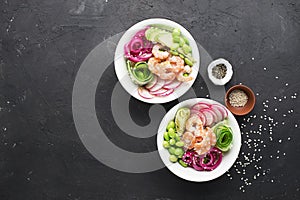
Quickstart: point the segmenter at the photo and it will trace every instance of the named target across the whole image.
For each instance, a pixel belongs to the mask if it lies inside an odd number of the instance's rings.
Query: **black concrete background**
[[[288,0],[237,0],[223,1],[203,0],[199,1],[185,0],[150,1],[92,0],[1,0],[0,5],[0,191],[0,199],[184,199],[300,199],[299,169],[300,165],[299,158],[300,152],[299,137],[299,100],[289,98],[295,93],[299,93],[300,46],[299,42],[300,2]],[[270,173],[256,180],[242,192],[240,176],[235,176],[235,171],[231,169],[232,181],[226,175],[207,183],[191,183],[177,178],[165,168],[158,171],[144,174],[128,174],[111,169],[100,163],[90,155],[82,144],[76,132],[72,118],[71,103],[72,89],[76,73],[87,54],[98,44],[111,36],[124,31],[137,22],[152,17],[168,18],[180,23],[189,30],[194,37],[210,54],[214,58],[223,57],[231,61],[234,68],[234,77],[226,88],[241,82],[251,87],[258,94],[256,107],[252,113],[259,115],[271,115],[285,124],[273,132],[274,137],[292,138],[288,143],[279,144],[261,153],[265,158],[278,149],[286,153],[285,157],[278,159],[263,159],[260,164],[263,168],[270,169]],[[134,140],[121,136],[122,140],[118,139],[118,135],[111,135],[110,139],[123,148],[134,151],[145,151],[137,144],[138,140]],[[263,111],[262,101],[272,100],[274,96],[288,96],[283,102],[272,101],[273,110]],[[106,72],[107,92],[112,88],[107,87],[117,82],[112,65]],[[104,109],[101,105],[107,103],[107,99],[97,95],[97,113]],[[155,150],[155,138],[151,138],[141,144],[151,150]],[[286,117],[274,111],[275,107],[285,112],[293,108],[293,114]],[[138,124],[147,124],[148,117],[141,121],[138,113],[132,113]],[[262,139],[268,144],[269,133],[263,133]],[[200,97],[206,95],[205,89],[201,91],[195,87]],[[132,100],[143,111],[143,103]],[[243,123],[243,117],[237,117],[239,122]],[[109,112],[108,108],[103,112]]]

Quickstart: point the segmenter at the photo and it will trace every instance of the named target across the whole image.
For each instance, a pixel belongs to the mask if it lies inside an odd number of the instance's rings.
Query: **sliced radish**
[[[150,94],[155,95],[163,94],[164,93],[168,91],[168,89],[162,88],[161,89],[154,91],[150,91]]]
[[[170,89],[174,89],[178,88],[181,84],[182,82],[177,81],[173,81],[173,82],[169,84],[165,84],[163,87],[163,88]]]
[[[221,113],[222,113],[223,119],[223,120],[228,117],[228,113],[226,108],[223,106],[218,104],[214,104],[213,103],[214,107],[218,108]]]
[[[217,104],[213,104],[211,107],[211,109],[215,114],[217,119],[216,123],[217,123],[223,120],[223,114],[222,113],[217,106],[214,106]]]
[[[210,111],[210,110],[207,109],[202,112],[205,117],[206,121],[206,126],[211,126],[214,122],[214,118]]]
[[[155,96],[162,97],[168,96],[174,92],[174,89],[170,89],[166,91],[166,92],[158,94],[155,94]]]
[[[166,81],[165,82],[165,86],[170,84],[175,80],[168,80]]]
[[[164,86],[165,82],[165,81],[159,78],[157,78],[157,82],[156,83],[153,87],[149,89],[151,91],[149,92],[154,92],[159,90]]]
[[[157,82],[158,80],[157,76],[154,76],[154,77],[150,83],[149,81],[148,85],[147,83],[145,87],[147,89],[151,89]]]
[[[214,119],[214,123],[218,123],[219,121],[218,122],[218,117],[215,112],[211,109],[209,109],[209,110],[213,116]]]
[[[150,94],[148,90],[142,87],[139,87],[138,90],[139,95],[144,98],[147,99],[152,99],[154,96],[151,94]]]
[[[193,106],[192,105],[192,109],[198,110],[201,111],[203,109],[209,109],[210,107],[210,105],[205,103],[200,103],[202,102],[198,103]]]
[[[200,110],[204,113],[205,112],[209,112],[213,117],[213,122],[214,123],[210,124],[210,126],[214,124],[215,123],[217,123],[217,117],[215,113],[211,110],[211,108],[207,109],[204,109]]]
[[[202,122],[204,127],[205,125],[206,127],[206,119],[203,113],[202,112],[197,110],[191,109],[191,114],[194,114],[198,116]]]
[[[197,114],[201,111],[195,109],[191,109],[190,113],[191,111],[191,114]]]

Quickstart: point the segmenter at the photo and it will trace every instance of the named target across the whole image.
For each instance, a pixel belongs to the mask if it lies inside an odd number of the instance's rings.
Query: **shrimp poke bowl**
[[[160,156],[167,168],[176,175],[184,179],[197,182],[208,181],[216,178],[224,174],[234,163],[238,156],[241,145],[241,139],[240,130],[237,122],[232,113],[224,106],[212,100],[203,98],[196,98],[184,101],[178,104],[167,113],[163,119],[160,125],[157,136],[157,145]]]
[[[172,21],[165,19],[149,19],[140,22],[128,29],[121,38],[116,49],[114,61],[116,74],[121,84],[129,94],[141,101],[149,103],[165,103],[178,98],[188,91],[196,79],[199,69],[199,53],[196,42],[188,31],[180,25]]]

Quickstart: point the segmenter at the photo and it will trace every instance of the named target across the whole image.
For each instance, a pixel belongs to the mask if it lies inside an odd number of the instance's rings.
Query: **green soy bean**
[[[169,144],[173,146],[174,144],[175,146],[176,140],[174,139],[170,139],[169,142]]]
[[[168,132],[165,132],[164,135],[164,139],[167,141],[171,140],[170,139]]]
[[[189,39],[188,41],[187,37],[183,36],[183,38],[186,44],[189,45]]]
[[[174,29],[173,30],[172,35],[173,37],[178,36],[182,35],[181,34],[181,33],[180,29],[176,28]]]
[[[174,128],[169,128],[168,133],[170,138],[175,138],[176,136],[176,134]]]
[[[179,161],[178,161],[180,165],[186,168],[188,165],[188,164],[184,162],[184,161],[180,159]]]
[[[184,146],[184,142],[183,141],[179,141],[174,144],[178,147],[183,147]]]
[[[177,162],[178,158],[174,155],[170,155],[169,160],[174,163]]]
[[[174,152],[175,155],[178,156],[182,154],[183,154],[183,152],[182,148],[176,148]]]
[[[174,155],[175,151],[175,148],[174,147],[170,147],[168,150],[171,155]]]
[[[170,130],[168,129],[172,128],[174,129],[175,127],[175,123],[172,119],[168,124],[167,126],[167,130]]]
[[[178,43],[180,42],[180,36],[173,36],[173,42]]]
[[[170,53],[173,55],[178,56],[179,54],[177,51],[171,50],[170,49]]]
[[[170,145],[168,141],[163,141],[163,147],[167,149],[168,147],[169,149]]]
[[[190,66],[193,66],[193,62],[187,58],[184,58],[185,63]]]

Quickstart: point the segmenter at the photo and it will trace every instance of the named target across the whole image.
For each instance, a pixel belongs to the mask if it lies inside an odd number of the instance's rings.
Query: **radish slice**
[[[154,96],[151,94],[150,94],[148,90],[142,87],[139,87],[138,90],[139,95],[144,98],[147,99],[152,99]]]
[[[165,82],[165,86],[170,84],[175,80],[168,80],[166,81]]]
[[[151,93],[152,92],[157,91],[161,89],[164,85],[165,83],[165,81],[159,78],[157,78],[157,82],[156,83],[153,87],[149,89]]]
[[[148,85],[147,83],[145,87],[147,89],[150,89],[157,83],[158,79],[155,75],[154,77],[150,83],[149,81]]]
[[[155,95],[159,95],[164,93],[168,91],[168,89],[161,88],[161,89],[154,91],[150,91],[150,94]]]
[[[210,107],[210,105],[205,103],[199,103],[195,104],[193,107],[192,105],[192,109],[194,109],[200,111],[203,109],[209,109]]]
[[[210,109],[204,109],[200,110],[204,113],[204,112],[208,112],[212,115],[213,119],[213,120],[212,124],[211,124],[207,126],[210,126],[214,124],[215,123],[217,123],[217,117],[215,113],[209,108]]]
[[[223,115],[221,111],[219,110],[220,109],[215,106],[217,104],[213,104],[211,107],[211,109],[215,114],[217,119],[215,120],[217,120],[216,123],[217,123],[223,120]]]
[[[170,89],[165,92],[160,94],[156,94],[155,96],[162,97],[168,96],[174,92],[174,89]]]
[[[202,122],[204,127],[205,125],[206,127],[206,119],[203,113],[202,112],[197,110],[191,109],[191,114],[194,114],[198,116]]]
[[[206,126],[210,126],[214,123],[214,119],[213,116],[209,110],[208,109],[202,112],[206,119]]]
[[[214,107],[218,108],[221,113],[222,113],[223,119],[223,120],[228,117],[228,113],[226,108],[223,106],[218,104],[214,104],[213,103]]]
[[[182,82],[176,81],[171,82],[173,83],[167,84],[165,82],[165,85],[163,87],[167,89],[175,89],[179,87],[180,86]]]

